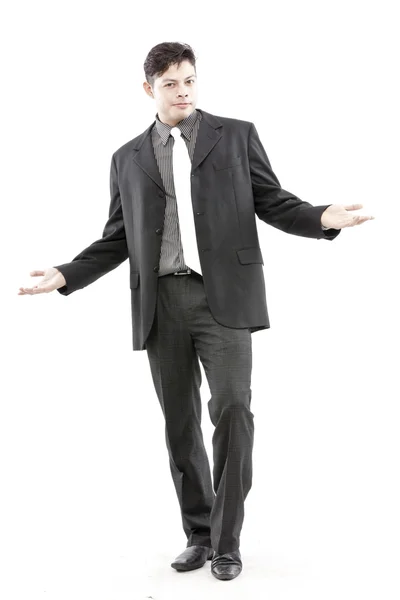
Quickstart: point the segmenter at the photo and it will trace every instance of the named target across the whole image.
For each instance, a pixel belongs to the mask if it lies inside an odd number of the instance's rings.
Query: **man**
[[[244,502],[252,483],[252,457],[254,430],[250,385],[252,361],[251,332],[269,328],[263,272],[263,259],[258,240],[255,217],[290,234],[311,238],[333,240],[342,228],[357,225],[373,217],[352,215],[351,211],[361,208],[361,204],[313,206],[282,189],[252,122],[216,116],[197,108],[197,76],[193,51],[186,44],[164,43],[154,47],[146,57],[144,91],[156,102],[156,120],[141,134],[118,149],[112,156],[110,179],[111,200],[108,220],[102,236],[68,263],[30,274],[44,277],[38,285],[20,289],[20,295],[48,292],[56,289],[65,296],[92,283],[129,258],[132,311],[133,350],[147,350],[154,385],[165,419],[166,441],[173,480],[179,501],[187,546],[171,565],[180,572],[200,568],[210,558],[212,575],[220,579],[232,579],[241,573],[240,534],[244,517]],[[213,484],[202,436],[199,357],[203,364],[212,395],[208,405],[210,417],[215,428],[213,439]]]

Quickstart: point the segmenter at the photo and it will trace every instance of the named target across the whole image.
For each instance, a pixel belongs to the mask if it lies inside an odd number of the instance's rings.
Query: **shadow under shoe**
[[[184,552],[179,555],[171,565],[174,568],[178,571],[188,571],[200,568],[205,564],[207,560],[211,560],[214,553],[213,549],[209,547],[198,545],[192,545],[194,546],[187,547]]]

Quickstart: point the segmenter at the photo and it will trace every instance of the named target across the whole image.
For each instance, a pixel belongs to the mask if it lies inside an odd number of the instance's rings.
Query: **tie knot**
[[[178,127],[174,126],[176,127],[172,127],[170,132],[172,136],[176,139],[181,137],[181,131]]]

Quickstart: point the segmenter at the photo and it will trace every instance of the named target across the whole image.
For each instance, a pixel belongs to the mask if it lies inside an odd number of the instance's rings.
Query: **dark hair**
[[[147,82],[153,87],[155,79],[163,74],[170,66],[175,64],[179,67],[184,60],[188,60],[193,65],[196,73],[196,58],[192,49],[188,44],[182,44],[178,42],[164,42],[153,47],[148,54],[144,63],[144,71]]]

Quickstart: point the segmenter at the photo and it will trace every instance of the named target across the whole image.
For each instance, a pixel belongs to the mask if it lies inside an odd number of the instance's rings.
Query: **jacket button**
[[[164,197],[164,193],[163,192],[159,192],[158,194],[160,197]]]
[[[157,235],[160,235],[162,233],[162,229],[158,228],[160,229],[156,229],[156,231],[155,231]]]
[[[157,266],[153,268],[153,270],[154,272],[158,272],[159,270],[159,266],[158,268]]]

